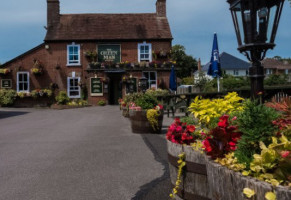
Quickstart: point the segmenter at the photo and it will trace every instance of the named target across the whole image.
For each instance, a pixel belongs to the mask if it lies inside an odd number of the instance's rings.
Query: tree
[[[177,77],[182,79],[183,78],[191,76],[194,71],[197,70],[197,63],[196,59],[191,56],[186,54],[185,49],[185,47],[181,45],[174,45],[172,48],[172,52],[171,54],[172,60],[176,62],[177,72]]]

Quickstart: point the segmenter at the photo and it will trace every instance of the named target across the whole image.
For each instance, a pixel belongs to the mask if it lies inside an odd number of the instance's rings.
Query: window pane
[[[145,46],[145,51],[149,52],[147,51],[149,51],[149,46]]]
[[[145,57],[145,55],[143,54],[141,54],[141,59],[144,59]]]
[[[22,75],[24,74],[18,74],[19,77],[19,81],[23,81],[23,76]]]
[[[144,58],[149,59],[149,54],[145,54],[144,57]]]
[[[74,53],[77,54],[78,52],[78,46],[75,46],[74,49]]]
[[[145,46],[141,46],[141,51],[144,51],[145,50]]]
[[[73,54],[73,47],[71,47],[73,46],[69,47],[69,53],[70,55]]]
[[[78,59],[78,55],[74,55],[73,58],[73,60],[77,61]]]
[[[152,80],[156,80],[156,73],[155,72],[151,72],[150,75],[150,79]]]
[[[74,86],[78,86],[78,79],[76,79],[78,78],[74,79]]]
[[[23,74],[23,81],[27,81],[28,77],[27,74]]]
[[[19,91],[23,91],[23,84],[21,82],[19,85]]]
[[[28,85],[29,84],[25,83],[23,85],[24,90],[27,91],[28,89]]]

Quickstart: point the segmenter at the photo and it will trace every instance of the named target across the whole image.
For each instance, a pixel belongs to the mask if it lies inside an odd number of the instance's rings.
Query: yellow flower
[[[246,197],[250,198],[254,196],[255,195],[255,191],[249,188],[245,188],[244,187],[243,192],[246,196]]]
[[[268,192],[265,194],[265,198],[268,200],[276,200],[277,198],[276,199],[276,194],[272,192]]]

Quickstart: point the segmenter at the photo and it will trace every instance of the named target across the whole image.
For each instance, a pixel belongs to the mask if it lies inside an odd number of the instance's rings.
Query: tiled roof
[[[245,61],[231,55],[225,52],[224,52],[220,54],[220,58],[221,68],[223,70],[248,70],[251,65],[251,64]],[[210,63],[210,62],[203,66],[202,71],[208,71],[208,70]]]
[[[282,61],[275,59],[269,58],[264,59],[262,62],[262,66],[263,64],[264,68],[275,69],[291,69],[291,64],[282,62]]]
[[[165,17],[157,17],[157,13],[150,13],[146,14],[74,14],[60,15],[60,23],[55,27],[49,28],[45,37],[45,41],[53,41],[76,40],[131,40],[154,39],[172,39],[172,36],[167,18]]]

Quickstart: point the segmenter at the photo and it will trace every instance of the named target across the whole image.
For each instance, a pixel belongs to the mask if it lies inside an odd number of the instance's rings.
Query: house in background
[[[251,64],[247,62],[229,54],[225,52],[224,52],[220,54],[220,58],[221,68],[223,74],[228,74],[233,76],[237,76],[244,77],[248,75],[249,69],[249,68]],[[210,62],[208,63],[202,67],[201,71],[208,76],[207,74],[209,66],[210,66]],[[199,74],[199,70],[194,73],[195,78],[196,76],[197,78]]]
[[[47,32],[44,43],[9,61],[1,66],[11,72],[0,77],[1,81],[5,80],[8,86],[18,92],[28,93],[35,89],[43,89],[52,87],[56,88],[55,95],[61,90],[65,90],[71,99],[76,99],[81,98],[81,93],[86,93],[89,103],[95,105],[101,100],[105,100],[108,104],[117,104],[119,99],[128,92],[133,92],[138,90],[138,85],[140,77],[146,77],[148,81],[148,88],[168,87],[171,64],[169,56],[172,45],[172,36],[166,13],[166,0],[156,0],[156,13],[124,14],[60,14],[60,0],[47,0]]]
[[[262,61],[262,65],[264,66],[265,70],[265,75],[267,76],[273,74],[280,74],[291,75],[291,64],[288,63],[288,61],[281,61],[277,59],[271,58],[267,58]]]

